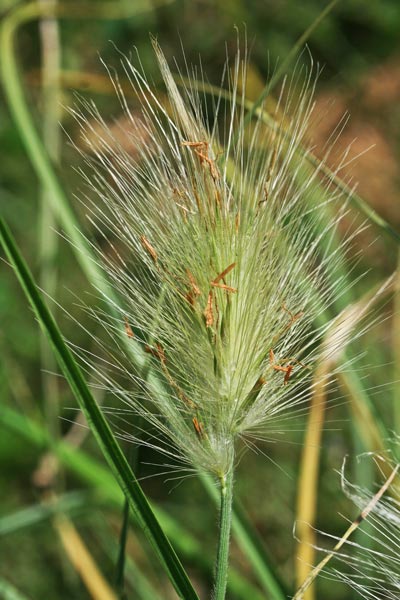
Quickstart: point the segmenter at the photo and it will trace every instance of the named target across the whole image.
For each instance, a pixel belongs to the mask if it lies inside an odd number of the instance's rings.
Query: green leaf
[[[51,344],[63,373],[67,380],[108,463],[115,478],[118,482],[147,537],[156,552],[179,596],[186,600],[199,599],[169,541],[160,526],[139,484],[113,434],[106,420],[92,395],[72,354],[66,345],[56,324],[41,296],[26,265],[17,248],[12,236],[2,218],[0,218],[0,239],[7,256],[15,270],[17,276],[43,330]]]

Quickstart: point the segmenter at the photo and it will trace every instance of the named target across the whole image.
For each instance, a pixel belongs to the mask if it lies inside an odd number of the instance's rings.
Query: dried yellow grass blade
[[[103,576],[94,560],[72,522],[64,516],[57,516],[54,520],[54,526],[60,538],[63,547],[70,561],[81,578],[91,596],[95,600],[118,600],[116,595]]]

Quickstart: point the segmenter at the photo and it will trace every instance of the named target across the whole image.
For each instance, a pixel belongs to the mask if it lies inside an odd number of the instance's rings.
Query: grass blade
[[[125,568],[126,558],[126,547],[128,534],[129,522],[129,503],[126,498],[124,505],[123,510],[122,524],[119,543],[119,548],[117,561],[116,574],[116,587],[122,600],[126,600],[127,596],[124,590]]]
[[[56,502],[44,504],[42,503],[32,505],[24,508],[0,518],[0,536],[4,536],[40,523],[52,517],[56,514],[61,511],[65,513],[74,513],[87,507],[94,498],[88,494],[80,492],[70,492],[59,497]]]
[[[107,422],[94,399],[72,354],[66,345],[54,320],[37,289],[30,273],[4,221],[0,217],[0,240],[42,328],[49,339],[63,373],[68,381],[77,400],[115,477],[126,496],[132,509],[151,544],[156,552],[177,592],[184,600],[199,599],[189,579],[171,545],[160,526],[138,482],[118,444]]]

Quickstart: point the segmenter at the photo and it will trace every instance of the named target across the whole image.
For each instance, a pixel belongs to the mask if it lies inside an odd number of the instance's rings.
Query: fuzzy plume
[[[300,71],[284,84],[273,115],[274,128],[268,128],[260,121],[248,128],[244,123],[245,90],[238,97],[238,81],[246,81],[246,66],[238,54],[228,77],[230,99],[219,98],[210,116],[210,104],[199,92],[192,78],[180,93],[158,44],[153,44],[169,100],[157,97],[142,72],[124,58],[122,66],[141,105],[140,116],[130,111],[117,79],[112,80],[129,121],[129,140],[135,156],[114,135],[93,104],[84,102],[74,113],[89,151],[84,156],[83,174],[91,190],[85,202],[92,224],[105,240],[97,247],[98,259],[117,293],[116,317],[98,316],[116,345],[99,372],[105,386],[124,402],[133,422],[139,415],[152,425],[153,437],[146,442],[195,468],[223,476],[233,463],[237,438],[257,438],[280,417],[304,406],[309,396],[307,381],[320,355],[318,345],[330,323],[317,326],[318,320],[343,290],[344,284],[333,275],[343,252],[331,243],[338,223],[345,213],[346,201],[316,169],[311,171],[303,145],[313,110],[314,69]],[[141,349],[141,368],[134,367],[128,345]],[[149,368],[162,384],[156,391],[147,377]],[[324,225],[324,211],[328,207],[335,216]]]

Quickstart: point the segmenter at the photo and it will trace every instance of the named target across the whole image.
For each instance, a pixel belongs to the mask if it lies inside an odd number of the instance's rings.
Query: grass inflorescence
[[[148,355],[148,361],[165,385],[155,393],[137,370],[129,367],[129,355],[119,347],[120,355],[107,361],[125,377],[128,385],[115,384],[108,367],[98,372],[105,384],[119,396],[134,414],[151,423],[153,435],[146,443],[193,467],[224,478],[235,461],[235,441],[263,436],[266,427],[272,430],[278,417],[303,407],[310,394],[305,382],[322,356],[318,344],[329,324],[315,326],[318,319],[343,290],[343,281],[332,277],[344,252],[329,243],[346,210],[346,198],[332,190],[329,181],[322,182],[317,168],[306,179],[299,177],[308,155],[303,147],[313,111],[312,95],[315,77],[312,67],[300,70],[290,79],[285,80],[275,110],[275,130],[265,129],[261,123],[246,129],[244,111],[237,102],[239,80],[246,81],[246,63],[238,53],[230,75],[226,75],[231,91],[230,103],[217,102],[213,115],[209,115],[203,98],[194,84],[179,92],[160,47],[153,43],[168,95],[168,102],[161,102],[140,70],[124,57],[121,63],[141,104],[140,114],[130,111],[116,77],[113,84],[129,119],[128,135],[135,156],[118,141],[93,104],[84,102],[73,112],[79,122],[86,147],[84,176],[91,190],[85,201],[92,224],[104,239],[98,259],[119,296],[117,315],[107,326],[112,337],[122,331]],[[321,227],[322,207],[334,202],[338,212],[328,226]],[[320,194],[319,204],[311,209],[306,200],[317,189]]]

